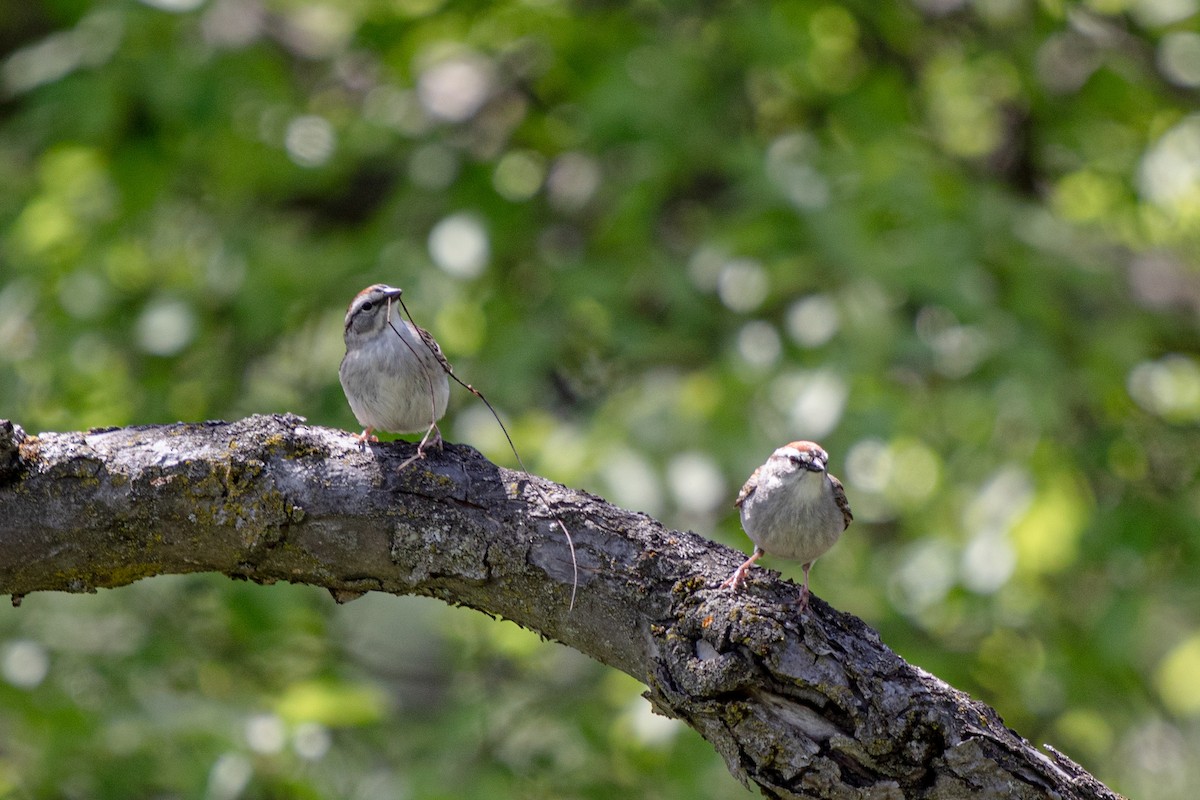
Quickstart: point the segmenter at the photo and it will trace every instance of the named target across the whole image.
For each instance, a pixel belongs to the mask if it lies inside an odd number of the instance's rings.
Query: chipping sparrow
[[[350,304],[345,317],[344,334],[346,352],[339,369],[340,382],[355,417],[365,428],[358,438],[365,443],[376,430],[405,434],[426,431],[426,438],[436,431],[434,443],[440,445],[441,439],[436,424],[445,412],[449,395],[448,366],[437,343],[428,332],[397,316],[392,322],[392,308],[403,290],[377,283],[361,291]],[[423,438],[416,457],[423,455]]]
[[[830,549],[853,519],[842,485],[838,479],[826,472],[828,453],[817,444],[807,441],[796,441],[776,449],[765,463],[754,471],[739,493],[734,505],[740,508],[742,527],[756,546],[753,553],[720,587],[737,589],[756,560],[766,553],[802,562],[804,581],[800,601],[801,612],[807,609],[809,596],[809,572],[814,561]]]

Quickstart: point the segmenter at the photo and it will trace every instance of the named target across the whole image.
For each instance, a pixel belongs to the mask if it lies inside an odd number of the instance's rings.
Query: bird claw
[[[745,579],[746,572],[748,571],[748,565],[743,564],[736,569],[734,573],[719,586],[720,589],[730,589],[734,591],[738,590]]]
[[[398,467],[398,471],[401,471],[414,462],[425,458],[425,453],[427,448],[436,448],[438,452],[444,452],[443,439],[441,435],[440,430],[434,422],[417,445],[417,450],[415,454],[407,459]]]
[[[799,600],[797,602],[799,612],[802,616],[806,615],[809,608],[809,601],[810,593],[807,586],[803,586]]]
[[[417,452],[401,463],[397,469],[397,472],[402,471],[411,464],[416,461],[424,459],[425,456],[424,451],[419,445],[417,451]]]
[[[737,568],[734,572],[719,588],[724,589],[728,588],[737,591],[745,579],[747,573],[752,566],[763,554],[760,550],[756,549],[752,555]]]

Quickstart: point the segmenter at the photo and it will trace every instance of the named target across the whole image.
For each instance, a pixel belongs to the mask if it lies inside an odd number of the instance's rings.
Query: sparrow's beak
[[[383,296],[388,299],[396,299],[400,297],[403,291],[402,289],[389,286],[383,286],[381,289]]]
[[[823,472],[826,466],[823,460],[818,456],[812,456],[810,460],[805,465],[809,471],[818,472]]]

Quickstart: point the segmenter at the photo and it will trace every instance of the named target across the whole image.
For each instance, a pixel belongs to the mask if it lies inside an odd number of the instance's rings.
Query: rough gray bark
[[[996,712],[899,658],[863,622],[816,599],[803,622],[794,613],[796,586],[760,575],[739,595],[714,589],[742,559],[741,553],[534,476],[574,538],[581,573],[577,604],[568,611],[573,569],[563,534],[525,475],[495,466],[470,447],[451,445],[400,472],[395,468],[413,449],[402,442],[361,447],[345,432],[308,426],[298,416],[282,415],[241,420],[28,436],[18,427],[0,421],[0,592],[19,600],[30,591],[93,591],[160,574],[208,571],[265,583],[283,580],[326,587],[341,601],[368,591],[427,595],[510,619],[644,681],[656,710],[689,723],[721,753],[735,777],[773,797],[864,798],[1114,798],[1118,796],[1053,748],[1045,756],[1003,725]]]

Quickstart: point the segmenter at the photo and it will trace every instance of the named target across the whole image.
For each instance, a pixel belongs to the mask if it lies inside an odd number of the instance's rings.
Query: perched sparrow
[[[800,602],[801,613],[807,609],[809,594],[809,572],[814,561],[832,547],[853,519],[841,482],[826,472],[828,454],[817,444],[807,441],[796,441],[775,450],[766,462],[755,470],[741,490],[734,505],[740,509],[742,526],[755,545],[754,553],[720,587],[738,589],[754,562],[766,553],[802,562],[804,581]]]
[[[376,283],[361,291],[351,303],[345,316],[344,333],[346,352],[339,369],[340,382],[355,417],[365,428],[358,438],[365,442],[378,430],[405,434],[426,431],[426,437],[435,432],[434,444],[440,444],[441,438],[435,423],[445,414],[449,393],[448,366],[437,343],[427,331],[406,321],[397,313],[393,322],[392,307],[403,290]],[[423,454],[424,438],[418,451],[418,457]]]

